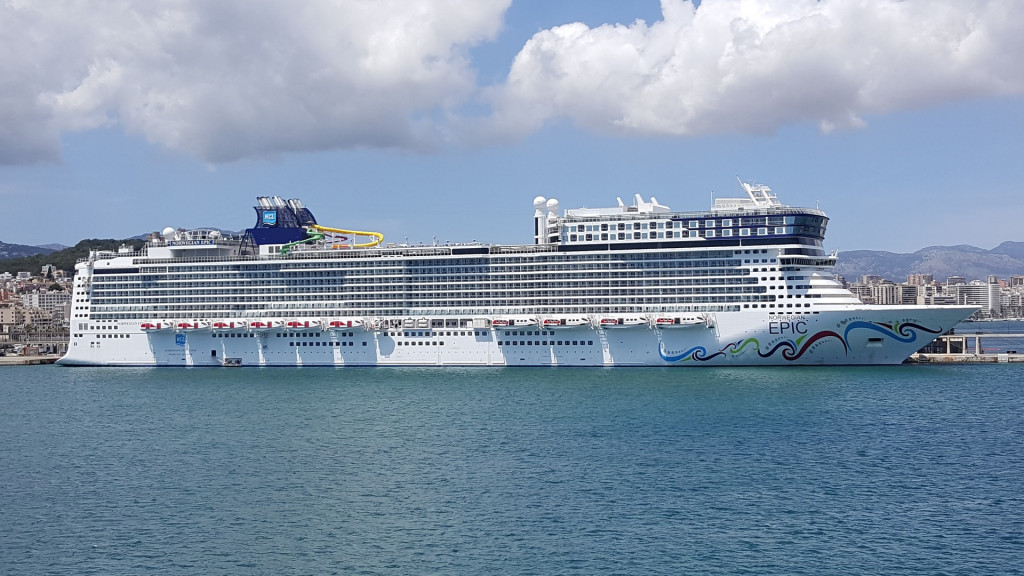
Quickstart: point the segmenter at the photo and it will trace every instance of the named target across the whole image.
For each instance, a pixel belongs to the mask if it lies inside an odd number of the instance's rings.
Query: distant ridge
[[[895,282],[905,282],[909,274],[931,274],[936,280],[944,282],[949,276],[961,276],[968,280],[986,278],[992,274],[1004,280],[1013,275],[1024,275],[1024,242],[1007,241],[990,250],[983,249],[968,245],[926,247],[911,254],[903,254],[881,251],[860,250],[840,252],[835,272],[850,281],[857,281],[862,275],[876,275]]]
[[[0,241],[0,260],[5,260],[28,257],[41,254],[45,255],[55,252],[56,249],[46,246],[33,246],[14,244],[10,244]]]

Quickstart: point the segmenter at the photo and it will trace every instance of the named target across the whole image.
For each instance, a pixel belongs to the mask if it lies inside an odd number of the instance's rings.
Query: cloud
[[[769,133],[789,123],[815,122],[825,131],[862,126],[868,115],[959,100],[1024,93],[1024,1],[1007,0],[705,0],[697,7],[685,0],[662,0],[662,20],[590,27],[576,22],[540,31],[524,43],[504,83],[479,87],[469,48],[496,39],[511,0],[308,0],[298,3],[263,0],[53,0],[0,0],[0,165],[58,160],[62,135],[112,125],[167,148],[213,163],[290,152],[366,147],[430,150],[448,143],[491,144],[529,134],[553,119],[567,118],[583,129],[608,134],[690,136],[726,133]]]
[[[1024,93],[1024,34],[1024,2],[1009,0],[704,0],[698,8],[684,0],[662,0],[663,19],[650,25],[640,20],[628,25],[604,25],[593,28],[576,22],[537,32],[516,57],[506,83],[491,90],[489,97],[494,110],[486,128],[495,134],[520,135],[536,130],[547,120],[567,117],[583,129],[612,134],[691,136],[726,133],[769,133],[789,123],[816,122],[824,131],[862,126],[866,115],[979,97]]]
[[[282,152],[365,146],[419,148],[435,146],[439,138],[435,118],[466,99],[476,89],[474,73],[467,56],[468,48],[497,35],[510,0],[314,0],[298,3],[248,0],[209,2],[202,0],[107,0],[39,2],[28,0],[0,0],[0,124],[0,164],[58,159],[62,133],[116,124],[153,142],[213,162]]]

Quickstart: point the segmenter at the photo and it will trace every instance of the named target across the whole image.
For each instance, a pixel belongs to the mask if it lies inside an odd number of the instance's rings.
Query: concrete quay
[[[1012,354],[1007,353],[987,354],[953,354],[931,353],[915,353],[908,358],[908,363],[959,363],[963,364],[984,363],[1024,363],[1024,354],[1020,354],[1016,353]]]
[[[31,365],[53,364],[61,357],[57,355],[47,355],[45,356],[0,356],[0,366]]]

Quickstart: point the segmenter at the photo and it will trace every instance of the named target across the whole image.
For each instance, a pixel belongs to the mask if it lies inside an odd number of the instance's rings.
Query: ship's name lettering
[[[788,322],[790,321],[780,321],[778,322],[769,322],[769,333],[773,335],[792,334],[806,334],[807,332],[806,322],[802,321]]]
[[[170,245],[175,246],[198,245],[213,245],[216,243],[212,240],[180,240],[170,242]]]

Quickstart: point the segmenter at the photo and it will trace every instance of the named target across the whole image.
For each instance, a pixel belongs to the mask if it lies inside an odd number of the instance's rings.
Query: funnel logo
[[[262,223],[265,225],[272,226],[276,225],[277,221],[277,214],[276,210],[268,210],[262,212]]]

